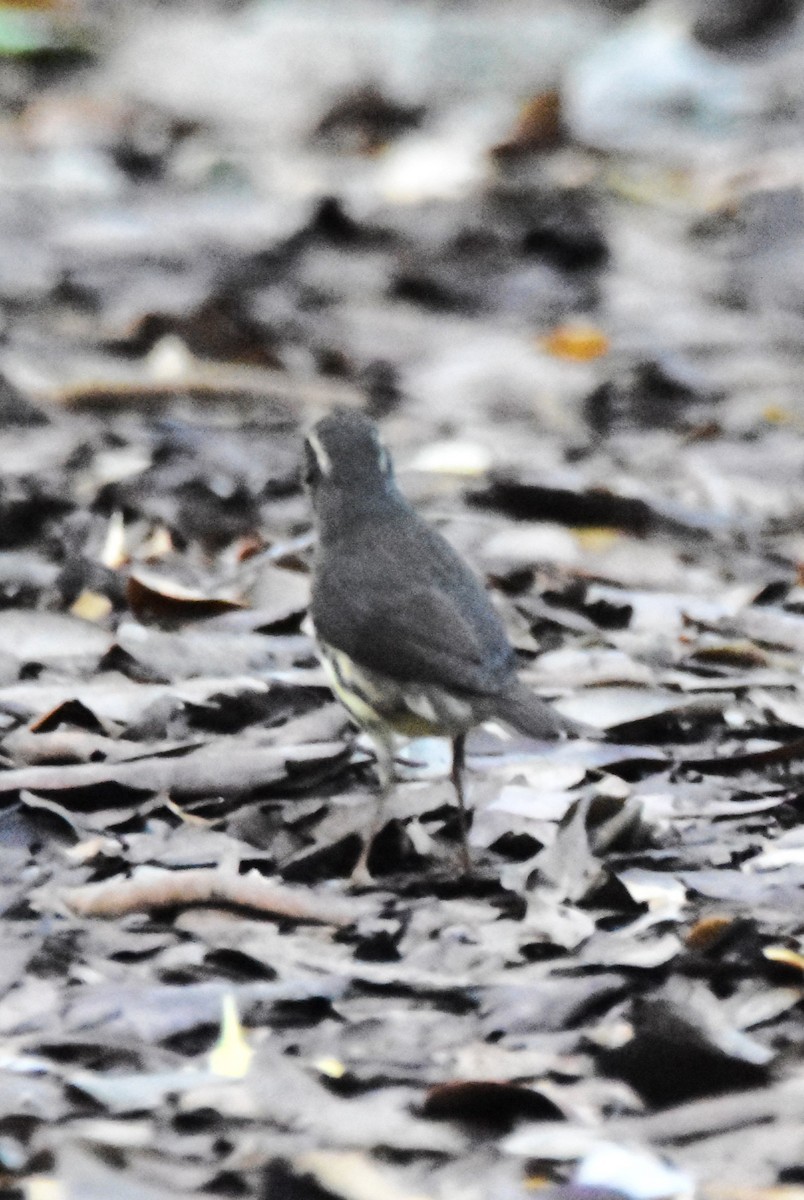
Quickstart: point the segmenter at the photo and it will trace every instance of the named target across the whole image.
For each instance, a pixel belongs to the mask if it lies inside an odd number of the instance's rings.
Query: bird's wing
[[[423,539],[420,532],[413,547],[402,537],[379,538],[372,554],[342,555],[321,579],[313,594],[313,619],[320,639],[349,655],[356,663],[401,682],[416,682],[485,695],[498,693],[510,680],[515,659],[502,625],[483,588],[453,550],[437,535]]]

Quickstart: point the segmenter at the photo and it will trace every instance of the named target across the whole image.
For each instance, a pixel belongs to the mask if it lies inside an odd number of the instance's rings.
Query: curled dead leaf
[[[734,918],[729,915],[712,915],[698,920],[687,933],[685,939],[687,947],[694,950],[704,952],[710,951],[721,942],[725,934],[733,926]]]
[[[561,144],[565,135],[560,92],[554,88],[539,93],[527,101],[522,107],[515,125],[507,139],[492,148],[491,153],[494,158],[504,160],[539,151],[550,150]]]
[[[242,875],[230,867],[200,868],[176,871],[144,865],[127,878],[115,878],[67,890],[63,894],[63,899],[69,909],[80,916],[119,917],[129,913],[201,904],[232,905],[294,920],[346,926],[364,912],[366,907],[345,898],[320,895],[298,888],[290,888],[267,879],[255,870]]]
[[[457,1080],[435,1086],[428,1093],[423,1104],[423,1114],[433,1119],[469,1120],[494,1125],[507,1125],[517,1117],[523,1117],[538,1121],[563,1120],[564,1114],[548,1096],[533,1088],[516,1083],[484,1080],[474,1081]]]
[[[206,593],[199,588],[191,587],[174,580],[139,567],[129,575],[126,588],[126,595],[131,611],[141,620],[203,618],[246,607],[242,600],[233,595]]]
[[[764,948],[762,952],[764,958],[771,962],[792,968],[799,972],[804,973],[804,955],[797,951],[784,946],[772,945]]]

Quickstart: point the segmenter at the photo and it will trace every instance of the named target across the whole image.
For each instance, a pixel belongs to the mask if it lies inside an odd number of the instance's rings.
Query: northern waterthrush
[[[515,655],[500,619],[482,585],[448,542],[419,516],[396,487],[390,458],[372,421],[356,411],[338,410],[316,423],[305,441],[305,483],[311,497],[318,537],[314,563],[311,615],[320,652],[331,686],[356,723],[369,734],[376,750],[380,790],[376,822],[353,876],[368,878],[367,860],[394,777],[394,735],[449,737],[453,747],[452,777],[460,808],[464,867],[469,863],[463,778],[465,738],[469,730],[494,717],[530,736],[546,740],[578,729],[533,694],[517,677]]]

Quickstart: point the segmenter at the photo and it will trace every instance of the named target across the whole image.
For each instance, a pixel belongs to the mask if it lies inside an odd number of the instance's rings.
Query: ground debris
[[[796,3],[690,3],[499,0],[493,11],[412,0],[341,0],[336,17],[305,1],[121,5],[51,2],[0,5],[3,113],[0,212],[0,1174],[4,1192],[34,1200],[278,1197],[300,1200],[524,1200],[538,1189],[553,1200],[797,1200],[804,1174],[801,1011],[804,1001],[804,600],[802,340],[802,16]],[[331,696],[307,623],[313,549],[301,454],[303,432],[336,404],[370,412],[392,450],[401,489],[483,577],[512,637],[525,686],[589,727],[585,737],[540,744],[489,723],[467,742],[472,869],[464,873],[447,745],[422,738],[398,747],[398,786],[384,808],[364,891],[349,882],[376,811],[372,749]]]

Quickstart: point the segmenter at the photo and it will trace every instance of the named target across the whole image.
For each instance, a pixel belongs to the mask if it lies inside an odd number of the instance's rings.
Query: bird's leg
[[[349,881],[352,886],[371,886],[374,882],[368,867],[368,861],[375,838],[382,827],[385,805],[394,788],[395,777],[394,766],[394,747],[391,738],[380,731],[373,729],[369,731],[374,746],[378,779],[378,792],[375,812],[371,827],[364,841],[360,856],[351,874]]]
[[[461,733],[452,739],[452,748],[453,752],[451,778],[458,798],[461,836],[461,867],[464,872],[468,872],[472,865],[467,833],[468,817],[465,801],[464,781],[465,751],[466,734]]]

